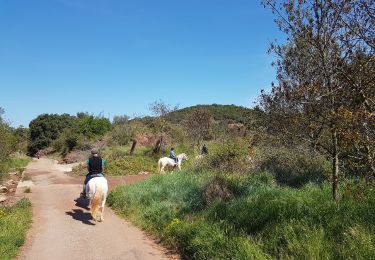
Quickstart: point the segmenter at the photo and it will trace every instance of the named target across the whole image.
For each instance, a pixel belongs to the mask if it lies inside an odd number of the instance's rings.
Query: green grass
[[[32,216],[31,205],[28,199],[21,199],[18,203],[11,207],[0,207],[0,253],[1,259],[12,259],[16,257],[18,253],[19,249],[24,243],[26,235],[26,232],[29,228],[31,224],[31,220]]]
[[[156,155],[152,154],[152,147],[138,147],[134,155],[129,155],[130,148],[127,146],[115,146],[113,147],[107,147],[102,153],[102,158],[106,160],[106,165],[105,174],[112,176],[121,176],[126,175],[137,174],[141,172],[157,173],[157,163],[159,159],[163,156],[167,156],[167,154],[160,155]],[[182,168],[191,168],[193,163],[194,153],[193,148],[181,147],[176,148],[176,152],[180,153],[184,152],[188,154],[188,156],[191,155],[189,160],[182,163]],[[82,175],[86,174],[86,165],[80,165],[73,168],[74,173]]]
[[[26,167],[28,163],[32,161],[32,159],[31,157],[23,156],[13,156],[9,158],[10,159],[6,161],[6,164],[9,169],[14,169],[19,168]]]
[[[337,203],[331,199],[330,187],[326,182],[320,185],[310,184],[298,189],[275,186],[276,182],[271,175],[264,173],[249,175],[219,175],[209,172],[194,172],[185,171],[171,175],[154,176],[147,180],[126,186],[119,187],[113,190],[108,199],[109,204],[120,214],[128,218],[136,224],[162,239],[165,245],[178,250],[184,258],[205,259],[263,259],[267,258],[296,259],[375,259],[375,190],[368,188],[363,193],[362,186],[352,182],[347,185],[352,185],[351,193],[345,193],[341,201]],[[343,186],[343,191],[349,189]],[[358,192],[364,196],[358,197]]]
[[[135,154],[131,156],[129,155],[130,147],[117,146],[111,147],[105,149],[102,154],[103,157],[106,161],[106,175],[120,175],[137,174],[142,171],[144,172],[155,173],[157,168],[157,157],[148,154],[149,149],[143,147],[135,149]]]
[[[0,180],[8,177],[8,172],[13,171],[19,171],[21,173],[27,165],[28,163],[32,161],[32,158],[25,156],[21,156],[17,155],[15,156],[10,156],[9,158],[2,162],[0,162]]]

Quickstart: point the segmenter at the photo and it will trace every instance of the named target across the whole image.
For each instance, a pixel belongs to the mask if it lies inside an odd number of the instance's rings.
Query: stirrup
[[[86,193],[85,195],[82,191],[80,194],[80,198],[84,199],[88,198],[86,196]]]

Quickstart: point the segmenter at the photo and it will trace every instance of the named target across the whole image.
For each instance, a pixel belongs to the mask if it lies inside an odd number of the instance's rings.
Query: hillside
[[[216,121],[230,121],[238,123],[244,123],[252,116],[253,110],[245,107],[233,105],[225,105],[214,104],[210,105],[199,105],[183,108],[170,113],[167,117],[171,122],[175,123],[179,123],[188,119],[189,116],[192,111],[197,108],[203,108],[209,111],[212,117]]]

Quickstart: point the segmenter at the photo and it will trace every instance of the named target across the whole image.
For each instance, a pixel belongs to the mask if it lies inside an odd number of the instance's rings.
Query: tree
[[[178,109],[178,105],[173,107],[169,104],[165,104],[164,101],[160,100],[149,104],[149,109],[153,114],[154,115],[156,120],[155,125],[156,130],[159,136],[159,138],[156,143],[154,149],[154,153],[159,153],[163,144],[164,136],[165,129],[167,124],[166,115]]]
[[[129,120],[129,116],[125,115],[121,115],[117,116],[114,116],[113,119],[112,124],[115,125],[122,125],[126,124]]]
[[[198,107],[191,111],[191,112],[188,118],[187,123],[187,127],[190,135],[196,143],[199,148],[202,141],[209,136],[212,124],[212,118],[210,113],[207,109],[199,107]]]
[[[54,140],[58,139],[61,134],[64,130],[68,128],[74,128],[77,123],[76,117],[65,114],[60,115],[56,114],[42,114],[37,117],[30,122],[29,126],[29,130],[30,136],[28,150],[30,154],[33,154],[39,150],[48,147],[52,142]]]
[[[0,172],[1,170],[1,165],[8,157],[14,150],[15,143],[15,139],[11,132],[9,125],[6,122],[3,117],[4,111],[4,109],[0,107]]]
[[[339,167],[340,163],[339,159],[342,154],[346,139],[343,137],[347,127],[342,122],[342,111],[355,111],[355,107],[350,105],[350,94],[353,90],[353,84],[346,80],[348,73],[348,69],[360,52],[369,54],[368,48],[371,49],[365,40],[357,37],[356,42],[352,36],[356,35],[353,31],[357,23],[351,27],[347,25],[348,21],[352,21],[356,14],[361,13],[349,8],[358,1],[348,0],[317,0],[311,1],[299,0],[298,2],[291,0],[284,1],[280,7],[275,0],[267,0],[262,3],[273,10],[277,15],[276,21],[279,27],[288,37],[287,43],[282,45],[272,44],[270,50],[278,56],[276,65],[279,85],[273,85],[270,93],[263,92],[261,96],[261,104],[264,110],[270,114],[280,115],[278,122],[282,121],[284,132],[299,133],[300,138],[309,142],[312,147],[321,147],[332,158],[332,193],[334,198],[338,200]],[[358,68],[354,67],[351,75],[355,76]],[[351,124],[351,129],[356,128]],[[360,25],[361,30],[365,28]]]
[[[83,114],[78,118],[77,131],[78,133],[90,138],[94,137],[95,136],[101,136],[103,135],[111,129],[111,124],[108,118],[107,118],[100,116],[95,116],[87,114]]]

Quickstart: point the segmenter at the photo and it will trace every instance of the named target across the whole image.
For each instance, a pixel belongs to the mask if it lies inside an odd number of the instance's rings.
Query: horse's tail
[[[97,214],[101,204],[104,197],[104,193],[102,187],[96,183],[95,186],[95,190],[91,203],[91,213],[94,220],[97,220]]]
[[[159,160],[157,166],[157,172],[160,173],[161,169],[161,160]]]

